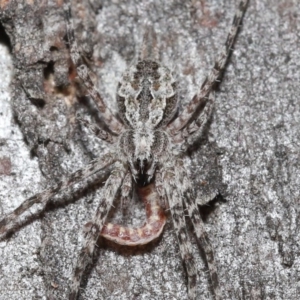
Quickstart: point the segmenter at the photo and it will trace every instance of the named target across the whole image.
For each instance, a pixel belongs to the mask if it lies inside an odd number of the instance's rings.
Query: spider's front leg
[[[201,248],[204,251],[212,284],[212,287],[216,300],[221,300],[222,296],[219,285],[216,265],[215,263],[213,249],[206,232],[204,226],[195,198],[193,194],[193,189],[191,185],[190,180],[181,160],[177,159],[172,167],[166,168],[163,172],[163,177],[165,181],[165,191],[169,204],[174,226],[176,232],[183,261],[185,263],[188,275],[189,284],[188,293],[190,299],[196,299],[196,272],[192,255],[192,246],[187,236],[186,229],[185,216],[183,204],[184,203],[194,227],[198,243]]]
[[[39,193],[27,199],[17,208],[12,212],[5,216],[0,222],[0,239],[5,237],[9,233],[15,230],[30,219],[40,215],[45,209],[48,203],[52,202],[64,202],[70,198],[70,195],[74,195],[84,189],[87,184],[76,186],[74,185],[80,182],[88,182],[105,179],[110,170],[105,168],[107,167],[115,162],[114,155],[108,154],[99,159],[94,160],[84,168],[77,171],[70,175],[67,179],[60,182],[53,187]],[[33,214],[30,210],[33,206],[35,210]],[[58,200],[54,198],[61,194],[62,195]]]
[[[90,225],[84,232],[85,239],[84,244],[80,252],[78,260],[75,269],[74,269],[72,281],[69,298],[71,300],[76,300],[79,290],[82,276],[87,266],[92,260],[92,258],[96,244],[106,220],[108,214],[118,191],[121,186],[127,171],[127,166],[121,162],[117,162],[111,174],[106,182],[103,193],[104,197],[103,201],[101,203],[97,209],[96,213],[92,220],[89,223]]]
[[[189,216],[193,224],[198,243],[203,250],[205,254],[206,259],[210,276],[210,278],[212,285],[212,289],[214,293],[216,300],[222,300],[222,294],[220,289],[216,265],[214,256],[214,252],[212,246],[205,229],[204,224],[197,206],[196,199],[191,188],[186,194],[185,201]]]
[[[186,227],[185,214],[183,206],[183,195],[180,180],[177,176],[176,172],[173,167],[164,171],[163,175],[165,182],[165,191],[169,204],[173,223],[175,232],[178,240],[181,256],[187,271],[188,279],[188,293],[189,299],[196,299],[196,282],[197,274],[193,257],[192,250],[192,246],[190,241],[189,241]]]
[[[189,178],[188,173],[183,164],[182,160],[177,160],[176,164],[176,168],[177,176],[183,180],[184,191],[184,202],[190,218],[194,227],[197,240],[199,246],[204,252],[208,267],[210,278],[212,285],[212,289],[216,300],[222,300],[222,294],[220,289],[216,265],[215,261],[213,248],[211,243],[206,232],[202,218],[198,208],[196,199],[195,194],[195,190]]]

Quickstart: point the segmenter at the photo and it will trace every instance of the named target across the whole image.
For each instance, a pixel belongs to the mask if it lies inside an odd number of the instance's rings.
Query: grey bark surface
[[[300,5],[298,0],[272,1],[257,1],[251,0],[243,24],[221,84],[217,90],[214,116],[206,136],[189,154],[192,161],[191,170],[199,198],[204,202],[218,194],[222,196],[202,207],[205,224],[214,248],[219,277],[224,299],[288,299],[295,300],[300,298],[299,194],[300,144],[300,50]],[[23,1],[0,1],[0,21],[10,38],[12,52],[8,52],[4,45],[0,46],[0,216],[10,212],[24,200],[67,176],[107,150],[107,146],[78,125],[75,117],[77,113],[99,119],[92,104],[86,97],[75,97],[83,93],[75,82],[70,93],[70,63],[65,36],[65,25],[60,1]],[[72,7],[77,39],[94,73],[100,91],[108,106],[116,112],[114,99],[119,77],[135,57],[145,25],[152,25],[158,35],[162,61],[177,73],[182,105],[188,102],[197,90],[211,67],[225,38],[235,10],[236,1],[107,1],[73,1]],[[46,212],[0,243],[0,300],[31,299],[67,299],[70,278],[81,244],[82,227],[92,216],[101,199],[101,185],[64,206],[47,208]],[[186,277],[170,219],[160,240],[145,247],[129,249],[100,240],[98,252],[90,269],[87,273],[79,299],[187,299]],[[206,266],[190,229],[198,273],[198,299],[212,299]],[[124,212],[117,203],[113,217],[118,221],[135,225],[143,223],[144,212],[141,204],[135,199]]]

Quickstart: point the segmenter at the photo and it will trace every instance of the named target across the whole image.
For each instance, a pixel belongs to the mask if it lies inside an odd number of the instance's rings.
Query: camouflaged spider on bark
[[[185,151],[199,139],[211,115],[214,101],[214,87],[226,64],[248,2],[245,0],[240,2],[229,31],[227,39],[213,68],[202,84],[198,92],[177,116],[178,98],[175,79],[170,69],[160,64],[155,33],[147,28],[141,49],[135,63],[125,71],[119,83],[116,96],[119,112],[119,117],[114,116],[103,100],[92,82],[90,72],[79,53],[73,29],[69,4],[65,4],[65,17],[71,57],[79,77],[98,109],[107,128],[107,131],[83,120],[82,121],[97,137],[112,145],[111,152],[90,162],[85,168],[77,171],[55,186],[27,199],[17,208],[0,221],[0,238],[20,227],[32,215],[29,210],[33,206],[37,206],[35,214],[40,214],[59,193],[63,199],[74,192],[78,192],[78,183],[83,181],[104,180],[105,176],[109,175],[104,187],[104,197],[91,221],[86,224],[84,232],[84,242],[73,274],[69,299],[77,299],[83,274],[87,266],[91,261],[99,235],[118,243],[130,246],[145,244],[153,240],[161,234],[166,220],[163,207],[169,207],[183,262],[186,268],[188,280],[188,294],[190,299],[196,299],[196,279],[197,273],[193,259],[192,248],[187,232],[185,209],[192,222],[198,242],[205,254],[215,300],[222,298],[212,246],[206,233],[198,208],[194,189],[187,169],[184,164]],[[121,192],[121,199],[125,200],[129,198],[133,189],[137,190],[139,196],[145,203],[147,218],[145,225],[139,228],[129,228],[106,222],[108,214],[119,191]],[[142,186],[140,178],[147,182],[146,186]]]

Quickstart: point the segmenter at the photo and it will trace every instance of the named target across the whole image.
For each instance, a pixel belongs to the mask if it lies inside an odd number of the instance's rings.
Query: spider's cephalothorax
[[[148,29],[144,37],[144,42],[136,64],[125,72],[119,84],[117,92],[117,100],[121,122],[108,108],[91,80],[90,73],[79,53],[72,25],[69,3],[64,6],[71,57],[78,75],[90,96],[97,106],[107,129],[103,129],[94,124],[90,124],[85,120],[81,120],[83,124],[89,127],[96,136],[111,145],[111,152],[94,160],[83,169],[77,171],[53,187],[29,198],[0,221],[0,239],[19,227],[29,218],[33,217],[30,208],[36,206],[35,215],[39,215],[49,203],[55,202],[55,196],[61,194],[65,200],[70,195],[86,187],[78,183],[104,180],[108,175],[103,192],[103,199],[91,221],[86,225],[84,231],[85,239],[73,275],[69,299],[75,300],[78,294],[82,277],[87,265],[91,262],[97,241],[100,235],[117,243],[132,246],[148,243],[161,233],[166,220],[161,205],[161,201],[166,201],[169,208],[179,245],[181,256],[186,268],[188,279],[188,294],[190,299],[196,299],[196,271],[193,259],[191,243],[188,238],[186,223],[186,210],[193,225],[196,237],[205,254],[215,299],[222,299],[213,250],[205,230],[198,207],[194,189],[188,171],[183,163],[183,156],[186,149],[199,139],[211,115],[214,97],[214,87],[226,64],[248,2],[248,0],[241,0],[233,20],[227,39],[213,68],[192,100],[175,116],[177,105],[176,83],[169,69],[160,64],[157,48],[156,37],[153,31],[151,36]],[[139,197],[144,201],[147,212],[147,223],[139,228],[129,228],[106,222],[108,214],[120,189],[122,199],[128,199],[133,188],[137,188]],[[146,176],[149,184],[144,188],[132,182],[136,180]]]
[[[132,173],[135,177],[139,172],[148,174],[150,181],[155,171],[155,166],[159,161],[161,156],[169,151],[169,141],[168,134],[162,129],[174,115],[177,105],[176,84],[170,70],[154,60],[143,60],[138,62],[135,66],[130,67],[123,75],[122,80],[119,85],[117,93],[117,101],[120,114],[122,119],[128,128],[120,137],[120,148],[122,153],[126,158],[130,164]]]

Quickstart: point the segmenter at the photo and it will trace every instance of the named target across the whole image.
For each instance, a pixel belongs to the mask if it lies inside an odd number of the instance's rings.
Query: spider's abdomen
[[[151,60],[142,60],[137,63],[137,65],[131,67],[125,71],[119,85],[117,93],[117,100],[120,113],[122,118],[128,125],[134,129],[143,126],[153,129],[159,127],[168,123],[175,113],[177,102],[176,84],[174,79],[170,70],[159,63]]]

